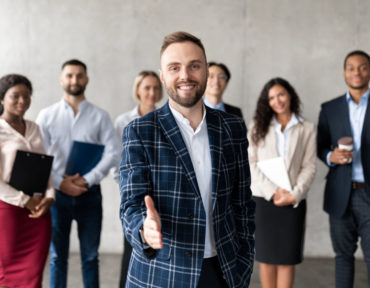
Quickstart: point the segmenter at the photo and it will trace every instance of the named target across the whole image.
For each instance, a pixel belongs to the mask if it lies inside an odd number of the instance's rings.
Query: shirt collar
[[[139,105],[138,105],[132,110],[131,111],[130,116],[133,117],[140,117],[139,110]]]
[[[203,106],[203,115],[201,123],[200,123],[195,131],[194,131],[190,125],[190,121],[186,118],[178,111],[176,109],[172,108],[170,104],[169,105],[170,109],[176,121],[181,124],[189,128],[195,132],[193,133],[198,133],[201,129],[204,123],[205,125],[206,109],[204,105]]]
[[[215,105],[211,104],[205,97],[203,97],[203,101],[205,105],[209,107],[214,109],[224,111],[225,113],[225,109],[223,101],[221,101],[217,104]]]
[[[79,111],[82,111],[88,104],[87,100],[85,98],[79,105]],[[68,108],[72,109],[72,107],[66,102],[64,98],[62,100],[63,105],[65,109],[70,109]]]
[[[295,125],[296,125],[303,120],[301,117],[297,117],[295,113],[292,113],[292,114],[291,118],[286,127],[284,130],[284,131],[288,131],[289,129]],[[281,131],[281,124],[277,121],[275,116],[273,116],[272,121],[276,130]]]
[[[364,104],[368,102],[369,95],[370,93],[370,89],[368,89],[363,95],[360,100],[360,104]],[[349,91],[347,91],[346,94],[346,99],[348,103],[352,102],[356,104],[358,103],[355,103],[350,95]]]

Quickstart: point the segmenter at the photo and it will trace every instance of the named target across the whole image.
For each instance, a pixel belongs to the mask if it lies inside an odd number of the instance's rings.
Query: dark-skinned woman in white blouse
[[[41,287],[43,271],[49,249],[51,237],[51,221],[49,208],[55,201],[54,191],[51,179],[44,196],[38,195],[30,196],[14,188],[8,184],[17,150],[29,151],[44,154],[44,147],[39,127],[34,122],[24,119],[24,115],[30,106],[32,90],[31,82],[25,77],[17,74],[5,75],[0,80],[0,97],[1,101],[0,110],[0,287],[13,287],[36,288]]]

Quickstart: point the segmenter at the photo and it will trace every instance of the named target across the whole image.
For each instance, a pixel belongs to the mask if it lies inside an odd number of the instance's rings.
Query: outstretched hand
[[[163,248],[162,240],[161,225],[161,220],[159,215],[156,209],[155,208],[154,203],[151,197],[146,195],[144,199],[147,211],[147,215],[144,221],[143,226],[143,233],[146,244],[148,244],[151,248],[155,249],[159,249]]]

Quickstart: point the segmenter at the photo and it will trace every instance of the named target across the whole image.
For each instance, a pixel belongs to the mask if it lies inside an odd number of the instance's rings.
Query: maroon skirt
[[[22,208],[8,204],[0,200],[0,286],[32,288],[41,287],[44,267],[48,254],[51,237],[51,221],[50,212],[37,219],[29,218],[29,212],[26,208]]]

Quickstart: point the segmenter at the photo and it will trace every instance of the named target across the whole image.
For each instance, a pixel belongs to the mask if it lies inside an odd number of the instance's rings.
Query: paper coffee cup
[[[343,137],[338,140],[338,148],[341,149],[348,151],[353,151],[353,138],[351,137]],[[346,162],[348,163],[352,162],[352,158],[351,158]]]
[[[347,150],[348,151],[352,151],[353,149],[353,143],[352,145],[338,144],[338,148],[341,149]]]

